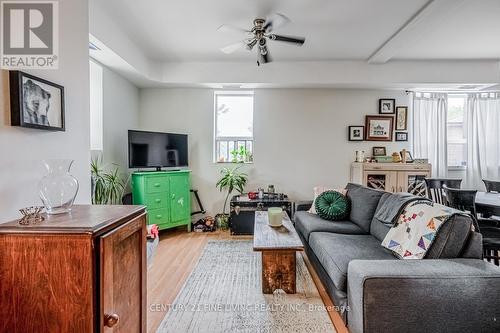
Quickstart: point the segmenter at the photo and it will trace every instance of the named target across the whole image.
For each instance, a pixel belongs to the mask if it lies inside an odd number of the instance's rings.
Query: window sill
[[[466,171],[467,169],[467,167],[463,166],[450,166],[446,169],[448,169],[448,171]]]
[[[255,163],[253,162],[213,162],[213,164],[233,164],[238,165],[236,164],[247,165]]]

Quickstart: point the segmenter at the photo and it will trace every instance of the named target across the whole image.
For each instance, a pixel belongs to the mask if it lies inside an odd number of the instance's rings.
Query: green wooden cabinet
[[[189,232],[191,228],[191,214],[190,191],[190,170],[181,170],[179,171],[138,172],[132,173],[132,187],[133,203],[146,205],[148,214],[148,224],[157,224],[160,229],[166,229],[186,224]]]

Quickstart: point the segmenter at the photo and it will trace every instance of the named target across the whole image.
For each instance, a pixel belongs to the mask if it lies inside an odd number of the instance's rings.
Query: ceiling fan
[[[301,47],[305,41],[305,37],[297,37],[273,34],[273,31],[281,27],[290,22],[289,18],[282,14],[277,13],[266,19],[256,18],[253,22],[253,27],[251,30],[247,30],[224,24],[218,28],[218,31],[246,33],[248,36],[243,40],[237,43],[232,44],[222,48],[221,51],[227,54],[232,53],[242,48],[251,51],[257,46],[257,65],[264,64],[272,61],[269,50],[267,45],[267,41],[270,40],[294,44]]]

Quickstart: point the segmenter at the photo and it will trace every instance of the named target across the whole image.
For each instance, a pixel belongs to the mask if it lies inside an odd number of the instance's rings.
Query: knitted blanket
[[[450,217],[456,214],[463,214],[463,212],[438,204],[428,201],[416,201],[408,204],[402,212],[397,221],[389,231],[383,241],[381,245],[392,251],[395,255],[401,259],[423,259],[432,244],[441,226],[448,221]]]

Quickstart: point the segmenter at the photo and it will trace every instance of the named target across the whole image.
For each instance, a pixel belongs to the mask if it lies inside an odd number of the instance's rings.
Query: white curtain
[[[468,188],[483,189],[482,179],[495,180],[500,181],[500,93],[477,93],[468,95],[467,102],[466,116],[467,122],[467,173],[466,184]]]
[[[414,93],[412,105],[413,109],[413,149],[415,158],[427,158],[432,165],[432,177],[437,178],[442,178],[447,177],[447,94],[441,93]]]

